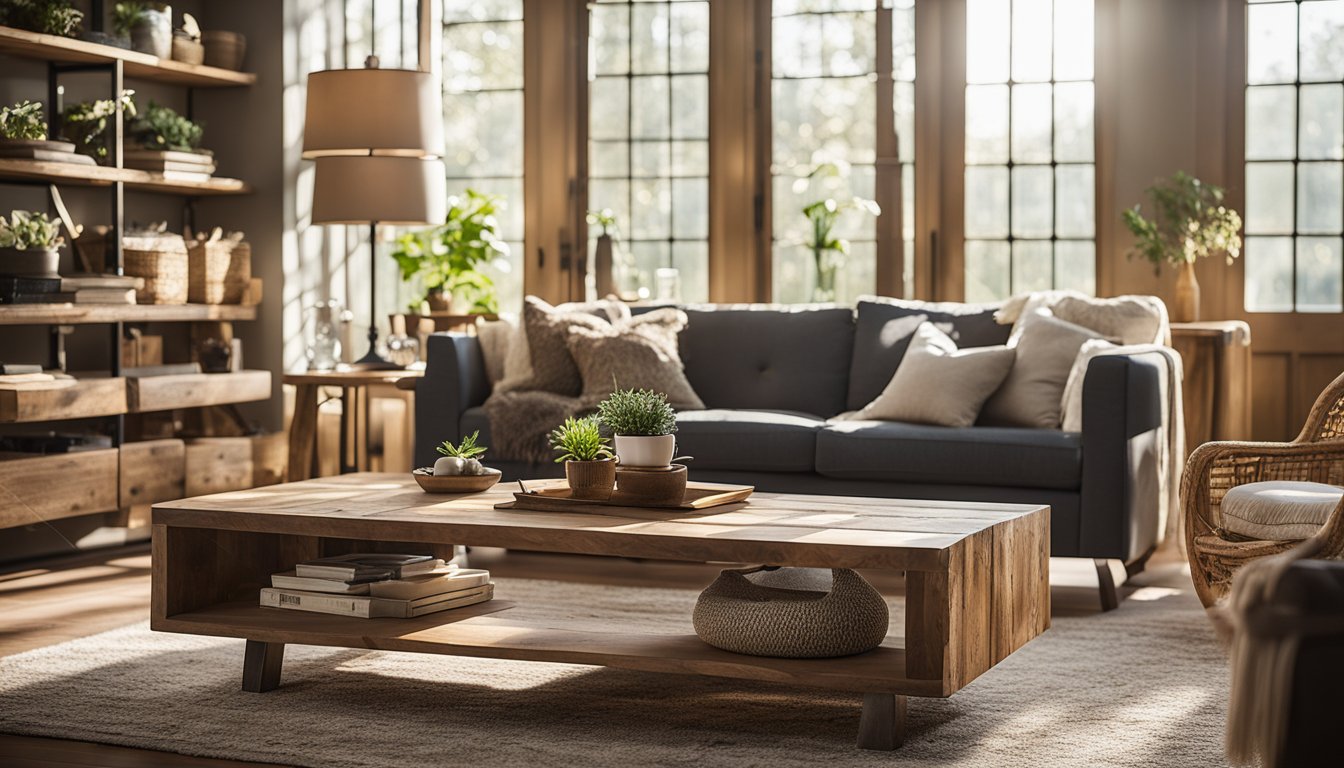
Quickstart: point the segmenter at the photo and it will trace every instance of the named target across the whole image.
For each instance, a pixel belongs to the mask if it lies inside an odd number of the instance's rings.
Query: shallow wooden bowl
[[[416,470],[412,473],[423,490],[428,493],[437,493],[458,494],[482,492],[494,486],[501,477],[501,470],[486,467],[488,474],[480,475],[434,476],[431,468],[422,468]]]

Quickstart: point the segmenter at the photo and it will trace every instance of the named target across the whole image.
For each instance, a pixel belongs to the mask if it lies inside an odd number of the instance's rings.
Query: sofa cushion
[[[1084,344],[1100,337],[1096,333],[1086,328],[1061,320],[1042,310],[1024,317],[1016,334],[1016,359],[1002,385],[985,403],[979,421],[987,425],[1057,429],[1061,427],[1064,392],[1072,369]]]
[[[854,341],[853,311],[847,308],[825,307],[750,307],[744,304],[719,308],[697,306],[685,307],[689,322],[680,337],[680,351],[689,383],[708,408],[742,408],[806,412],[830,416],[845,410],[850,360]]]
[[[713,409],[677,413],[677,433],[678,453],[695,457],[690,464],[692,475],[699,469],[780,472],[812,472],[814,467],[817,433],[826,423],[810,414],[781,411]]]
[[[1263,481],[1236,486],[1228,490],[1220,504],[1222,525],[1227,531],[1257,540],[1292,541],[1309,538],[1317,532],[1344,498],[1344,488],[1315,482]]]
[[[470,435],[475,431],[479,431],[477,443],[488,448],[492,445],[489,419],[484,406],[474,406],[462,412],[459,423],[462,436]],[[487,450],[486,463],[488,464],[490,455]]]
[[[954,428],[891,422],[855,421],[830,423],[818,433],[816,467],[821,475],[842,479],[878,480],[907,483],[979,485],[1074,490],[1081,486],[1082,441],[1080,433],[1018,428],[980,427]]]
[[[911,301],[864,295],[858,301],[852,358],[849,364],[849,381],[845,410],[858,410],[877,398],[892,378],[918,326],[927,320],[949,335],[959,348],[1002,345],[1007,342],[1012,328],[997,323],[993,318],[997,305],[984,305]]]
[[[617,389],[646,389],[662,393],[674,409],[703,409],[703,404],[686,379],[678,350],[678,335],[686,323],[686,314],[674,308],[663,308],[653,312],[642,314],[620,324],[598,329],[576,326],[571,328],[567,343],[572,357],[580,372],[583,383],[582,402],[595,405]]]

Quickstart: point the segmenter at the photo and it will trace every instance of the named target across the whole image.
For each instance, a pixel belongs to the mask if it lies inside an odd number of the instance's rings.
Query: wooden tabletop
[[[359,473],[162,503],[154,506],[154,523],[176,526],[428,543],[457,543],[548,551],[663,559],[770,563],[803,566],[939,571],[947,569],[947,550],[969,535],[1048,509],[1042,506],[797,495],[757,492],[748,501],[693,513],[612,506],[597,514],[499,510],[494,505],[512,500],[516,485],[505,483],[480,494],[440,495],[424,493],[408,474]]]
[[[344,370],[317,372],[285,373],[283,377],[283,383],[293,385],[348,386],[362,386],[372,384],[394,384],[401,379],[424,377],[424,369],[395,369],[393,370]]]

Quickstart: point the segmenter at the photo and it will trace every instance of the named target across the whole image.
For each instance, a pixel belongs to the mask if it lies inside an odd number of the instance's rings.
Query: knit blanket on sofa
[[[571,397],[543,391],[514,391],[494,392],[484,404],[491,431],[491,455],[494,459],[538,464],[550,462],[557,455],[549,443],[549,432],[568,417],[593,410],[594,405],[586,402],[580,397]]]

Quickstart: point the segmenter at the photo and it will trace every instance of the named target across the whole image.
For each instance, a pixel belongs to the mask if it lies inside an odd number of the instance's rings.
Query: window
[[[496,285],[502,311],[520,312],[523,294],[523,55],[523,0],[494,0],[488,4],[472,0],[445,0],[443,11],[443,56],[446,157],[449,195],[460,194],[467,188],[503,198],[504,208],[497,217],[499,234],[511,249],[505,264],[487,268]]]
[[[1344,159],[1344,23],[1344,0],[1324,0],[1267,2],[1251,0],[1246,13],[1248,34],[1245,149],[1245,308],[1251,312],[1339,312],[1344,309]]]
[[[965,296],[968,301],[991,301],[1024,291],[1061,288],[1095,292],[1095,188],[1092,0],[967,0],[965,150]]]
[[[771,121],[772,292],[774,301],[787,303],[820,300],[851,302],[859,295],[877,291],[878,258],[888,258],[902,244],[907,255],[914,250],[914,89],[915,69],[914,0],[775,0],[772,4]],[[889,242],[874,217],[852,209],[839,218],[832,235],[849,241],[849,251],[837,271],[833,291],[819,283],[814,256],[806,244],[811,233],[803,207],[820,200],[848,201],[854,197],[884,200],[886,217],[902,217],[901,244]],[[907,256],[902,279],[909,291],[913,259]],[[901,195],[893,194],[899,180]]]
[[[624,293],[657,295],[658,270],[677,269],[680,300],[705,303],[709,297],[708,276],[709,6],[704,0],[665,0],[661,2],[596,2],[590,7],[589,88],[588,206],[593,210],[611,209],[618,225],[616,287]]]

